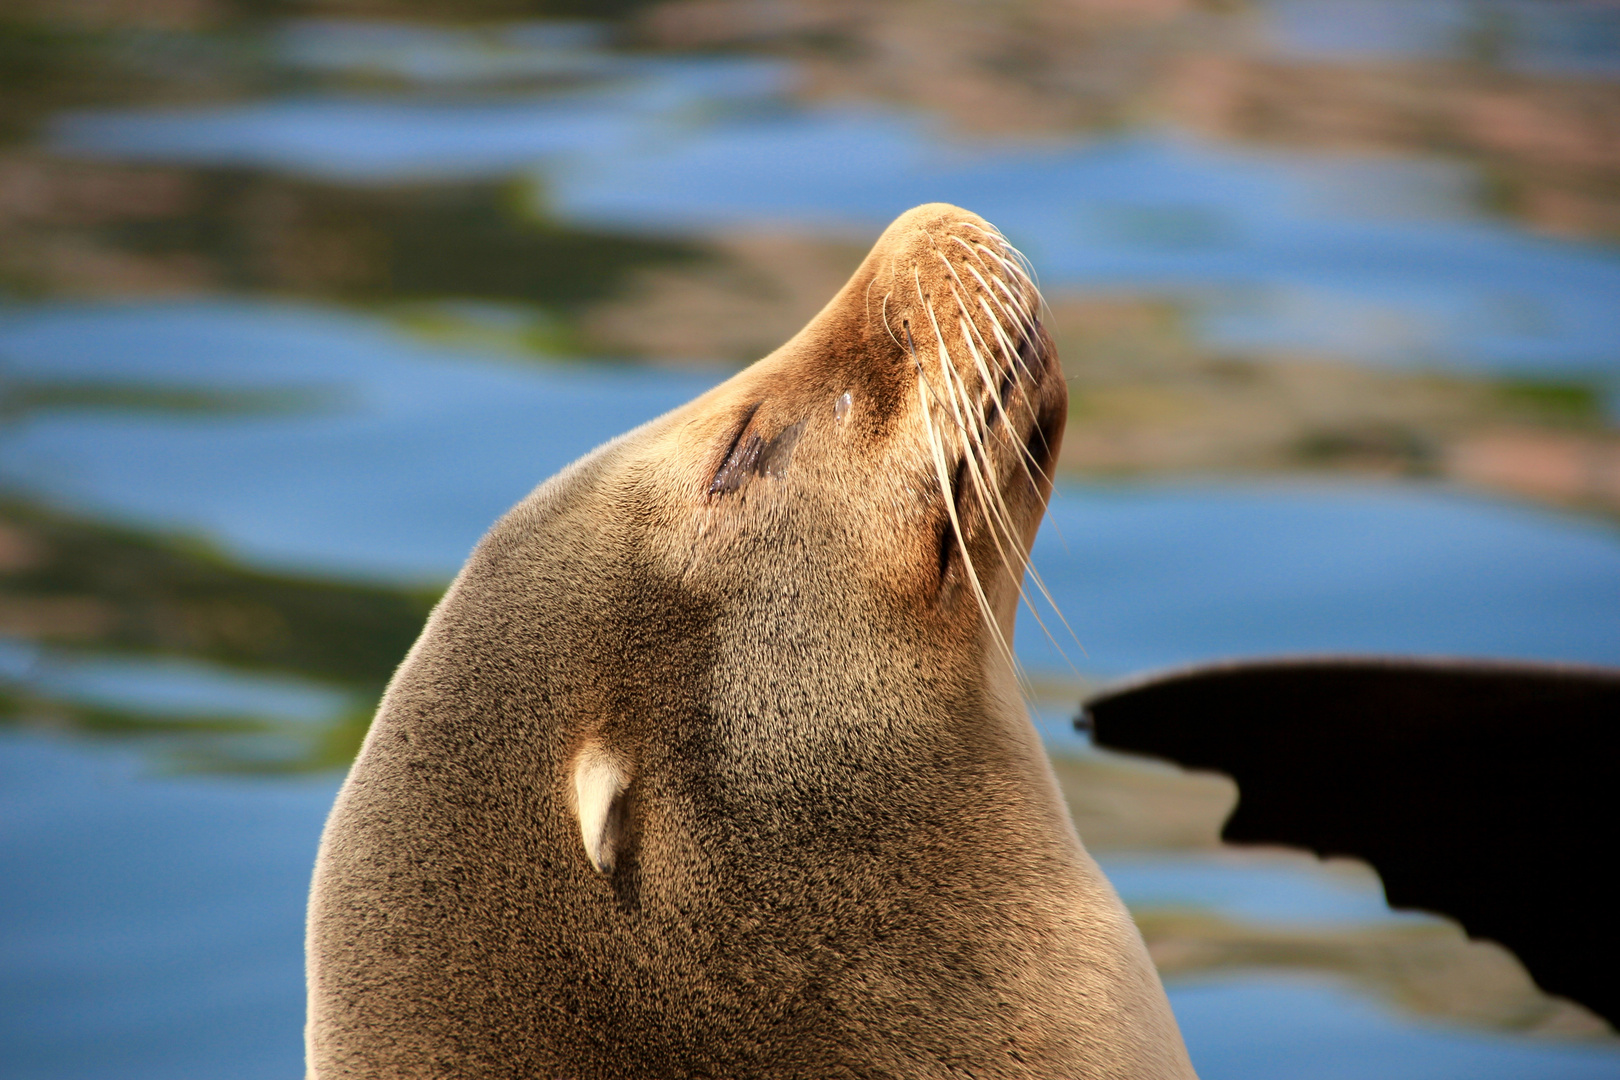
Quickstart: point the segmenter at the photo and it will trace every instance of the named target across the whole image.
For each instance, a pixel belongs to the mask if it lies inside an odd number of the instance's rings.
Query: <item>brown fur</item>
[[[1130,918],[1073,833],[1006,657],[1024,558],[1044,507],[1067,400],[1050,341],[1032,315],[1040,300],[997,234],[971,214],[937,203],[910,211],[889,228],[844,290],[788,344],[697,400],[597,450],[535,490],[482,540],[394,679],[325,831],[310,907],[310,1075],[318,1077],[1191,1077],[1191,1069],[1155,972]],[[587,858],[574,808],[573,761],[588,744],[628,764],[611,866],[598,873]],[[1003,414],[990,403],[984,372],[1014,378]],[[936,324],[954,366],[962,425],[953,418]],[[981,297],[1024,358],[999,350]],[[983,606],[946,509],[955,504]],[[929,425],[956,482],[941,485]],[[993,487],[1014,537],[995,535]],[[978,437],[985,451],[958,469]]]

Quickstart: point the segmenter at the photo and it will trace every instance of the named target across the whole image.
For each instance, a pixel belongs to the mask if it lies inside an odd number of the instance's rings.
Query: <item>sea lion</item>
[[[603,446],[537,488],[482,539],[393,679],[323,834],[310,903],[308,1057],[312,1077],[1190,1077],[1193,1072],[1155,970],[1128,914],[1077,838],[1018,692],[1009,645],[1028,551],[1046,504],[1068,393],[1021,257],[984,220],[938,203],[909,211],[889,227],[842,291],[786,345],[694,401]]]

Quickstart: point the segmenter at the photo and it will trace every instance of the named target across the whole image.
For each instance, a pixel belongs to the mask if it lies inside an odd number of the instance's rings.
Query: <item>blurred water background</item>
[[[438,593],[488,523],[541,479],[599,442],[689,398],[784,340],[832,294],[888,219],[923,200],[957,201],[997,222],[1038,268],[1074,400],[1060,486],[1035,558],[1077,636],[1060,653],[1028,624],[1017,642],[1076,822],[1143,926],[1203,1077],[1620,1077],[1620,1041],[1583,1009],[1539,994],[1512,957],[1434,917],[1390,911],[1364,866],[1219,845],[1230,784],[1095,752],[1066,725],[1085,685],[1145,668],[1237,655],[1348,650],[1620,662],[1620,6],[1608,0],[610,0],[6,0],[0,26],[0,1059],[14,1078],[297,1077],[301,1069],[303,899],[321,821],[381,688]]]

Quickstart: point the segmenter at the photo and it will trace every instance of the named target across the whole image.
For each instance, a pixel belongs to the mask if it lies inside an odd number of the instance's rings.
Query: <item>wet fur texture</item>
[[[1006,656],[1025,558],[1047,498],[1067,397],[1033,288],[998,233],[972,214],[936,203],[897,219],[841,293],[788,344],[697,400],[600,448],[538,488],[491,530],[458,576],[392,683],[323,835],[310,907],[308,1052],[313,1077],[1191,1077],[1176,1025],[1137,930],[1071,827]],[[577,792],[620,788],[600,871],[582,841]],[[575,773],[581,753],[611,755],[612,774]]]

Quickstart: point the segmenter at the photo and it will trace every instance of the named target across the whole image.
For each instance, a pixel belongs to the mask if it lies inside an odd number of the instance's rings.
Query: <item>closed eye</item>
[[[732,436],[725,454],[712,479],[708,491],[711,496],[735,490],[751,471],[760,450],[761,441],[756,435],[746,441],[743,436],[747,435],[761,403],[755,402],[745,411]]]

